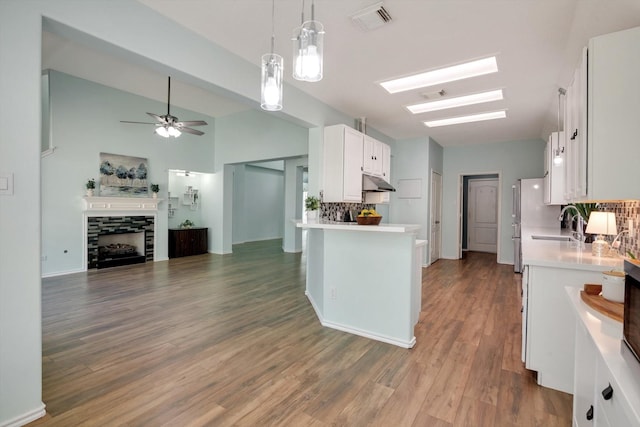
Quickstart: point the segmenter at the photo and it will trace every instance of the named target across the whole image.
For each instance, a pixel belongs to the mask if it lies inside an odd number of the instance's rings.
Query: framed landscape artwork
[[[147,159],[143,158],[107,153],[100,153],[100,196],[106,196],[129,197],[147,197],[149,192],[147,179],[148,173]]]

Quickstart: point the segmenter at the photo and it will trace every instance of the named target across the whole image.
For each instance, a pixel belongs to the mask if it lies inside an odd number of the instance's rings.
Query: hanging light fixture
[[[558,93],[558,103],[557,126],[557,136],[556,138],[557,142],[557,146],[554,152],[554,157],[553,161],[554,165],[558,166],[563,163],[563,158],[561,155],[564,151],[564,147],[560,148],[560,114],[561,96],[565,94],[566,90],[563,88],[559,88]]]
[[[181,133],[178,129],[170,125],[164,125],[156,127],[155,132],[159,135],[166,138],[173,137],[178,137],[182,134]]]
[[[271,48],[271,53],[262,56],[261,99],[261,108],[268,111],[277,111],[282,109],[283,79],[283,60],[282,56],[275,54],[274,51],[275,37],[274,22],[275,0],[272,0],[272,25]]]
[[[314,0],[312,0],[310,21],[304,21],[304,0],[302,2],[302,25],[294,30],[293,41],[293,77],[298,80],[310,82],[316,82],[321,80],[323,76],[323,46],[324,32],[323,25],[319,22],[315,20],[315,9]]]

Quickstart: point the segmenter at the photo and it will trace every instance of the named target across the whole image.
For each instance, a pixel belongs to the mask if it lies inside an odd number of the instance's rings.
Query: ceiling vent
[[[380,27],[390,22],[392,19],[389,13],[384,7],[382,2],[378,2],[378,3],[361,10],[350,16],[352,20],[362,31],[369,31]]]

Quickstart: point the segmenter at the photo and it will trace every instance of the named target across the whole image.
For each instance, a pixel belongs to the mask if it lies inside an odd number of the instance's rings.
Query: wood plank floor
[[[441,260],[423,271],[422,313],[416,331],[417,344],[411,351],[321,327],[304,294],[305,272],[303,255],[281,253],[281,240],[235,245],[233,255],[204,255],[43,279],[43,397],[48,415],[30,425],[41,426],[409,426],[571,426],[571,396],[535,385],[534,377],[520,363],[520,279],[508,265],[497,265],[493,254],[469,253],[463,261]]]

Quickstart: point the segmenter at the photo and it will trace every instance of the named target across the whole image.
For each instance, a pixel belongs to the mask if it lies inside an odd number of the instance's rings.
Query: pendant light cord
[[[275,22],[274,24],[275,18],[275,0],[272,0],[272,26],[271,45],[271,54],[275,53],[274,52],[275,40]]]

